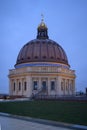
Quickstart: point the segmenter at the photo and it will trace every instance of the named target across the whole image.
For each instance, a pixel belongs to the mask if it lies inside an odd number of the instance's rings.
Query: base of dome
[[[31,66],[39,66],[37,67],[42,66],[44,67],[45,66],[55,66],[69,69],[69,66],[64,64],[59,63],[55,63],[51,62],[52,63],[47,62],[49,63],[45,62],[30,62],[32,63],[28,62],[30,63],[24,63],[16,65],[15,64],[15,68],[21,68]]]

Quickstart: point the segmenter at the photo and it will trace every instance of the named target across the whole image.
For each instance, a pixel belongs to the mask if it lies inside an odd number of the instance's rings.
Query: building
[[[13,69],[9,70],[9,85],[10,95],[21,95],[27,97],[31,97],[33,93],[33,95],[46,95],[50,96],[52,95],[63,96],[74,95],[75,93],[75,71],[70,69],[70,66],[68,62],[67,56],[63,48],[56,42],[50,39],[49,38],[48,33],[48,29],[42,18],[40,25],[39,25],[37,29],[37,35],[36,39],[30,41],[23,46],[18,55],[17,60],[15,65],[15,69]]]

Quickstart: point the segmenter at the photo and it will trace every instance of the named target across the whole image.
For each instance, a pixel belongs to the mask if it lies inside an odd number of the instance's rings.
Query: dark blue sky
[[[44,16],[44,20],[48,28],[48,30],[49,38],[52,39],[60,44],[64,49],[67,55],[71,69],[76,70],[76,76],[77,74],[76,83],[76,90],[80,90],[84,91],[87,86],[87,57],[86,59],[87,53],[87,0],[0,0],[0,93],[4,93],[8,92],[9,88],[9,81],[8,79],[9,69],[13,69],[16,62],[17,56],[22,46],[27,42],[31,40],[36,38],[37,32],[37,27],[41,21],[41,15],[43,12]]]

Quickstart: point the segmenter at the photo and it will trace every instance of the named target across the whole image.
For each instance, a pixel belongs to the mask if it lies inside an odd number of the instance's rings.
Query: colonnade
[[[32,76],[34,77],[28,76],[24,77],[23,79],[23,77],[15,78],[17,77],[10,79],[10,95],[22,95],[28,97],[29,97],[33,94],[31,93],[36,93],[43,87],[45,86],[42,84],[46,84],[46,91],[47,93],[45,94],[50,95],[73,95],[75,92],[75,83],[74,79],[65,78],[61,78],[61,76],[51,77],[44,77],[46,76],[42,77],[38,76],[39,77]],[[34,88],[34,82],[37,82],[36,87],[37,87],[35,91]]]

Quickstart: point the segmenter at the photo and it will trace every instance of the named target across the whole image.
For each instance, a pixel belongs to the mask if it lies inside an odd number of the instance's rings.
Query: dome
[[[20,64],[27,63],[29,63],[34,62],[32,63],[41,62],[45,62],[60,63],[64,64],[69,66],[67,57],[65,52],[63,48],[56,42],[50,39],[49,39],[47,31],[48,31],[47,27],[43,21],[42,21],[40,25],[38,26],[37,31],[37,38],[33,40],[30,41],[23,46],[18,55],[16,63],[15,67],[16,66]]]
[[[48,39],[37,39],[33,40],[24,45],[22,49],[20,51],[18,55],[16,64],[18,64],[30,62],[53,62],[67,64],[68,66],[68,62],[66,54],[62,47],[57,43],[55,41]]]

